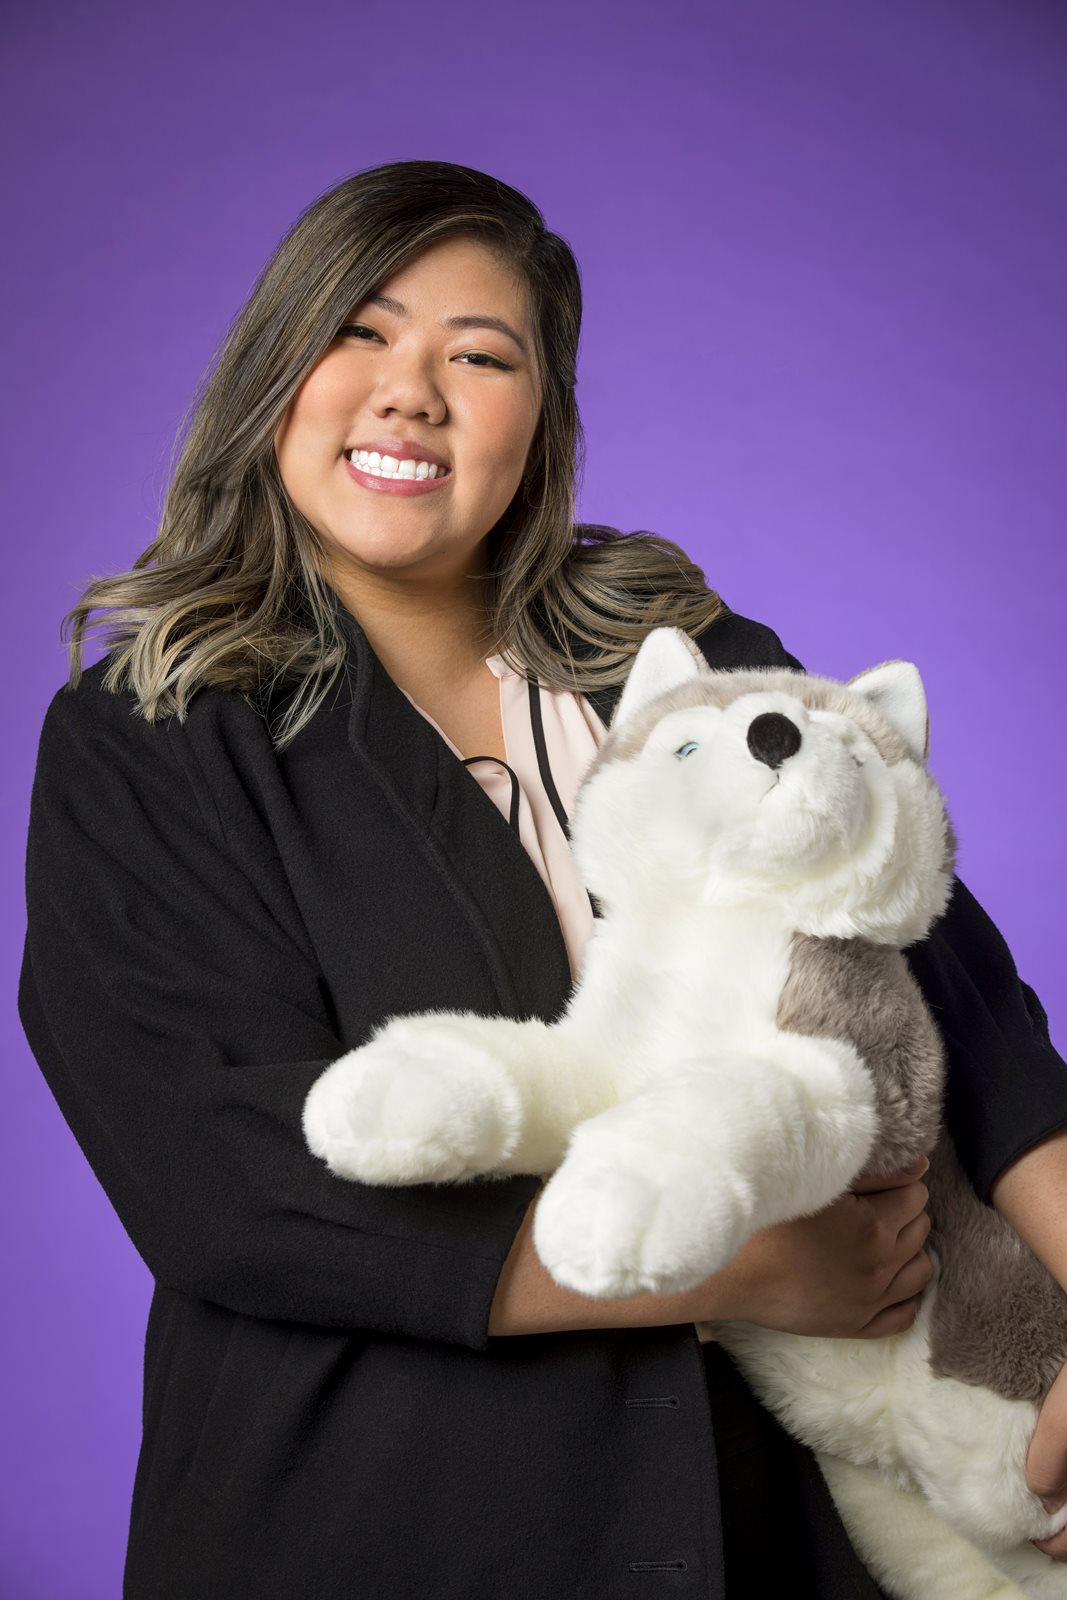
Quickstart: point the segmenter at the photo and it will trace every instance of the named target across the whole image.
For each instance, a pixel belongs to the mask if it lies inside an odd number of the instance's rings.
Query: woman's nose
[[[802,741],[800,730],[790,718],[780,712],[769,712],[758,715],[750,724],[747,735],[748,748],[756,759],[772,768],[776,768],[799,750]]]
[[[394,351],[380,369],[373,395],[373,404],[380,415],[392,409],[405,415],[422,415],[432,420],[439,420],[444,413],[445,403],[440,391],[430,372],[430,359],[416,356],[399,356]]]

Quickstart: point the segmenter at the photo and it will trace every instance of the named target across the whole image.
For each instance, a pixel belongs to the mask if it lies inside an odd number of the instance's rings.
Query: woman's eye
[[[694,751],[699,748],[699,743],[695,741],[688,741],[676,750],[675,754],[679,759],[683,759],[687,757]]]
[[[497,358],[481,353],[470,353],[458,359],[465,359],[475,362],[487,362],[500,369],[507,371],[513,370],[510,365]]]
[[[475,352],[466,354],[456,359],[469,361],[473,364],[489,363],[502,370],[509,371],[514,370],[511,366],[498,358],[493,357],[485,353]],[[354,337],[363,333],[370,334],[372,338],[379,338],[376,332],[365,325],[355,324],[345,324],[339,331],[339,336],[349,336]],[[357,342],[367,342],[365,339]]]

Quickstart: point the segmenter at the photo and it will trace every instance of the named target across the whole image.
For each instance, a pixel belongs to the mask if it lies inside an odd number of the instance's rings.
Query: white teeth
[[[419,461],[409,458],[401,461],[387,454],[381,455],[376,451],[348,451],[348,459],[362,470],[376,476],[391,478],[419,479],[434,478],[445,475],[447,469],[425,461]]]

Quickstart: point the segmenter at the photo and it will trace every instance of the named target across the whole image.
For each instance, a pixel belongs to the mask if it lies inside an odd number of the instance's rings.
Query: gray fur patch
[[[931,1368],[936,1374],[987,1388],[1008,1398],[1041,1402],[1067,1359],[1067,1294],[1005,1219],[977,1196],[959,1162],[947,1129],[933,1152],[926,1179],[932,1228],[926,1245],[941,1267],[931,1328]]]
[[[931,1367],[936,1375],[987,1388],[1005,1398],[1041,1402],[1067,1358],[1067,1295],[1008,1222],[976,1195],[959,1162],[951,1137],[942,1125],[943,1045],[920,989],[901,951],[858,939],[823,939],[795,934],[791,970],[780,999],[777,1025],[785,1031],[848,1039],[862,1055],[875,1081],[882,1130],[878,1153],[862,1175],[877,1175],[905,1169],[917,1155],[929,1153],[931,1164],[925,1177],[932,1226],[926,1246],[940,1266],[931,1325]]]
[[[874,1080],[880,1121],[879,1149],[863,1175],[882,1175],[901,1170],[934,1146],[940,1126],[945,1065],[941,1038],[903,954],[897,948],[860,939],[824,938],[794,934],[790,971],[780,997],[777,1024],[784,1031],[849,1040],[863,1058]]]

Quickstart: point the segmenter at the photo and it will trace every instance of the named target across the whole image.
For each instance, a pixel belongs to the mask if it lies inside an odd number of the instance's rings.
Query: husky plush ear
[[[929,752],[929,717],[924,687],[917,667],[909,661],[891,661],[862,673],[847,681],[845,687],[868,698],[882,716],[904,740],[918,761],[925,763]]]
[[[711,672],[699,648],[682,629],[671,627],[661,627],[652,630],[646,635],[637,652],[616,707],[611,726],[615,729],[643,706],[669,690]]]

